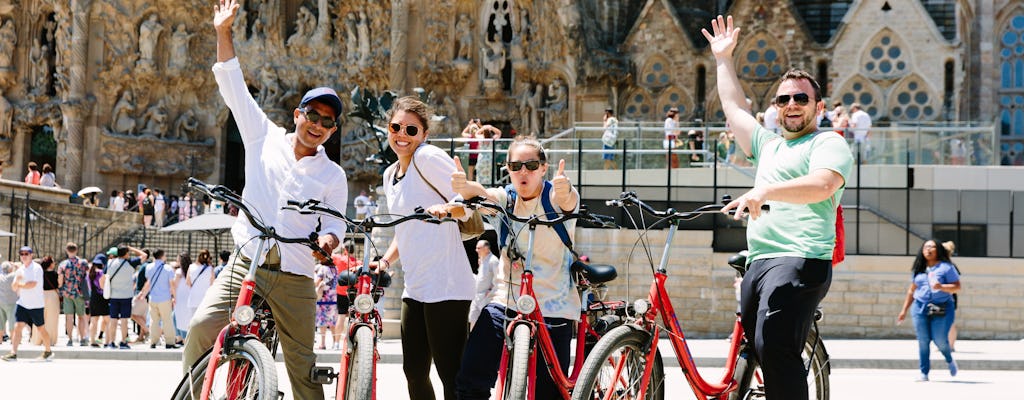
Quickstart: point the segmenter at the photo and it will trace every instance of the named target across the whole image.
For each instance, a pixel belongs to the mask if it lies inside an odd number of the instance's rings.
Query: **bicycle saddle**
[[[583,273],[592,284],[598,284],[608,282],[615,279],[617,276],[617,272],[614,266],[597,264],[586,264],[579,261],[575,261],[572,265],[572,271]]]
[[[747,270],[746,264],[748,252],[745,250],[743,250],[734,255],[729,258],[728,263],[731,266],[742,276],[744,275]]]

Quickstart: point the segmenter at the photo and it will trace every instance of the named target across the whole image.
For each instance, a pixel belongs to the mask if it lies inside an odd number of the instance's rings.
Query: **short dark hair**
[[[230,259],[231,253],[231,252],[227,250],[223,250],[219,252],[219,259],[224,262],[226,262]]]
[[[165,253],[166,252],[162,249],[158,249],[153,252],[153,256],[155,259],[159,259],[164,257]]]
[[[127,255],[129,251],[128,247],[122,245],[117,247],[117,257],[123,257]]]
[[[779,83],[783,82],[787,80],[807,80],[812,86],[814,90],[814,98],[815,102],[821,101],[821,91],[819,83],[814,78],[814,77],[804,70],[796,69],[790,69],[780,78]]]
[[[79,249],[78,248],[76,244],[72,242],[68,242],[66,246],[66,251],[71,252],[75,252]]]

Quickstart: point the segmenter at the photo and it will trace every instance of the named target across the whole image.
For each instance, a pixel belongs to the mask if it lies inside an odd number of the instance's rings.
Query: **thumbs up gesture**
[[[551,181],[553,186],[554,194],[553,202],[557,204],[562,204],[563,201],[571,197],[571,190],[572,188],[571,183],[565,173],[565,161],[563,159],[559,161],[557,172]]]
[[[463,168],[458,156],[454,156],[453,158],[454,164],[455,162],[456,171],[451,174],[451,180],[452,190],[457,193],[462,194],[465,192],[468,187],[467,179],[467,175]]]

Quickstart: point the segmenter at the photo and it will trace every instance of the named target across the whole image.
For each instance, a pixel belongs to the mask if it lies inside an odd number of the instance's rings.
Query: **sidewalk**
[[[917,340],[857,340],[835,339],[824,341],[831,359],[831,365],[835,368],[900,369],[918,369]],[[1024,370],[1024,341],[1002,340],[959,340],[954,356],[962,370]],[[181,349],[150,349],[147,344],[136,344],[129,350],[117,350],[75,346],[65,347],[66,338],[62,334],[57,346],[53,346],[54,360],[68,359],[89,360],[139,360],[172,361],[181,359]],[[688,340],[691,353],[698,367],[720,367],[724,365],[728,343],[723,339]],[[402,363],[401,344],[397,339],[382,340],[379,348],[381,363],[398,364]],[[337,364],[340,359],[340,350],[316,350],[319,365]],[[679,365],[670,343],[664,339],[659,345],[666,367]],[[19,358],[29,359],[37,356],[42,350],[41,346],[23,344],[19,349]],[[936,367],[946,365],[941,356],[933,347],[931,355]],[[0,345],[0,353],[10,352],[10,342]],[[284,361],[279,350],[277,358],[279,362]]]

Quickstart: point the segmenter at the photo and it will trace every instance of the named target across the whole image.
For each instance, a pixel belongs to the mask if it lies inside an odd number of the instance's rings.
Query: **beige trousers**
[[[174,322],[172,316],[172,302],[170,300],[162,302],[149,302],[149,314],[150,318],[149,329],[149,337],[151,345],[158,345],[160,336],[162,331],[164,339],[165,345],[173,345],[175,342],[175,333]]]

